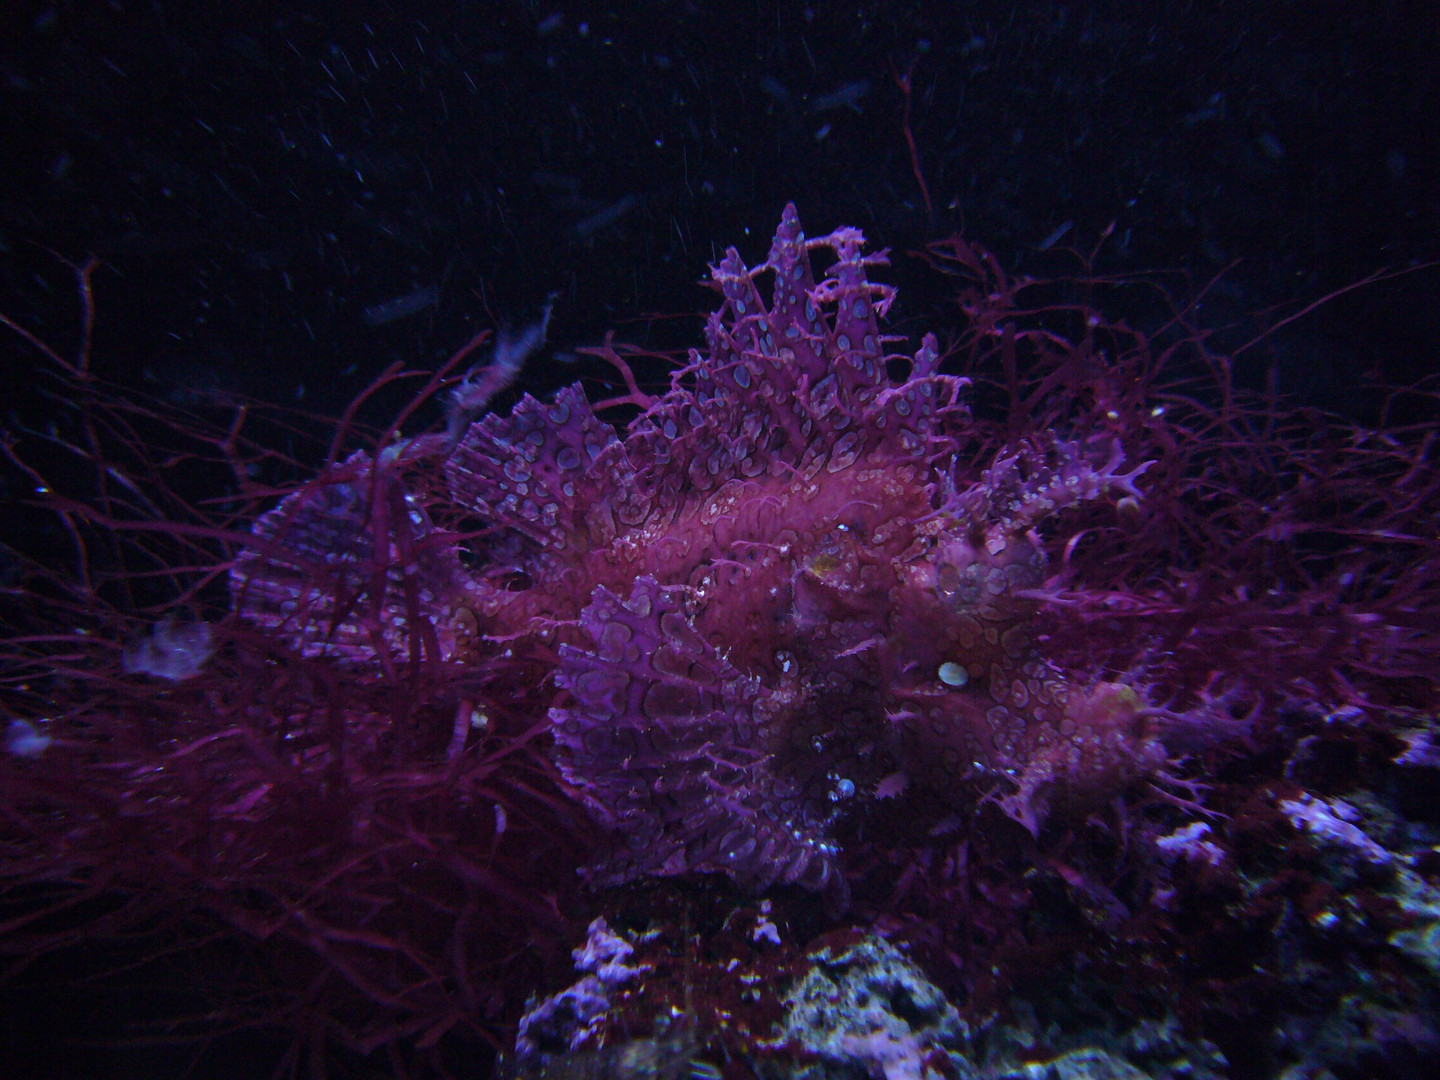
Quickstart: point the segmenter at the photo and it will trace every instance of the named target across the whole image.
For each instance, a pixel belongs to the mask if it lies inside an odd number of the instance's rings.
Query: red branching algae
[[[620,370],[626,393],[594,405],[576,385],[445,433],[401,438],[399,428],[450,376],[431,373],[417,403],[359,450],[347,415],[317,476],[299,481],[244,408],[212,425],[107,397],[88,374],[89,274],[81,362],[68,362],[5,319],[68,378],[76,407],[51,436],[65,467],[31,465],[22,438],[4,446],[65,554],[17,560],[6,595],[5,750],[0,753],[0,881],[5,949],[22,961],[92,940],[147,940],[152,961],[182,942],[225,940],[264,971],[213,1007],[231,1025],[270,1024],[359,1050],[428,1051],[466,1032],[500,1046],[528,991],[557,976],[598,902],[578,888],[711,873],[754,893],[778,884],[905,937],[956,971],[974,1009],[1004,1001],[1009,983],[1091,937],[1141,942],[1154,953],[1110,953],[1111,972],[1167,979],[1152,955],[1186,955],[1180,888],[1228,882],[1236,846],[1219,817],[1196,828],[1208,783],[1232,810],[1251,796],[1244,782],[1217,783],[1217,753],[1252,752],[1254,776],[1289,756],[1287,717],[1370,716],[1433,704],[1440,603],[1440,485],[1427,432],[1367,429],[1238,394],[1228,368],[1178,316],[1148,336],[1068,297],[1067,286],[1006,277],[989,256],[956,239],[925,254],[955,278],[964,327],[943,352],[933,336],[905,357],[878,328],[894,297],[853,228],[808,240],[788,207],[765,262],[749,268],[732,249],[712,273],[723,304],[663,395],[647,394],[618,347],[595,350]],[[166,486],[183,471],[225,475],[225,497],[196,502]],[[1026,921],[1048,892],[1074,923]],[[1149,871],[1116,869],[1149,837]],[[1205,860],[1163,853],[1203,834]],[[621,427],[598,415],[618,406],[638,414]]]

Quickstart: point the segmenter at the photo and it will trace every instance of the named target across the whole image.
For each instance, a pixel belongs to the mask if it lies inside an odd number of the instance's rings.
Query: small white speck
[[[51,737],[41,732],[29,721],[21,719],[11,721],[6,731],[5,740],[6,749],[15,756],[26,759],[37,759],[49,746],[53,741]]]
[[[969,680],[969,675],[964,665],[950,661],[940,665],[937,673],[941,682],[948,686],[957,688],[965,686]]]

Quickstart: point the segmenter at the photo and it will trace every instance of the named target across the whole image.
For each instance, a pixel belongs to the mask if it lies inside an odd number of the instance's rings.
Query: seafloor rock
[[[1017,999],[1013,1019],[974,1030],[940,988],[896,945],[872,934],[836,932],[806,951],[789,942],[762,913],[738,908],[726,926],[736,934],[723,946],[712,936],[707,952],[730,958],[716,963],[683,961],[685,1008],[677,1006],[671,978],[680,937],[659,926],[640,934],[612,931],[601,919],[591,926],[587,943],[574,951],[580,980],[543,1001],[531,1003],[505,1075],[530,1080],[714,1080],[726,1071],[718,1062],[744,1062],[741,1073],[762,1080],[1176,1080],[1218,1080],[1226,1074],[1226,1060],[1213,1044],[1187,1036],[1173,1018],[1143,1021],[1124,1030],[1110,1030],[1089,1003],[1085,1025],[1036,1024],[1032,1008]],[[725,996],[724,982],[748,988],[737,996]],[[753,943],[754,953],[741,958],[740,941]]]
[[[1030,1063],[990,1076],[995,1080],[1149,1080],[1154,1075],[1142,1071],[1129,1063],[1102,1050],[1092,1048],[1072,1051],[1047,1061]]]
[[[845,947],[823,947],[809,954],[814,967],[783,994],[786,1013],[775,1043],[800,1048],[816,1057],[816,1065],[788,1071],[784,1075],[812,1080],[864,1080],[867,1076],[893,1080],[939,1080],[942,1076],[973,1076],[973,1068],[960,1052],[970,1033],[955,1008],[914,963],[886,940],[866,936]]]

